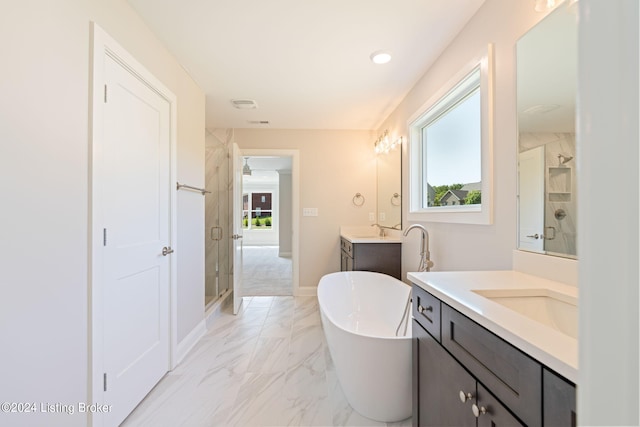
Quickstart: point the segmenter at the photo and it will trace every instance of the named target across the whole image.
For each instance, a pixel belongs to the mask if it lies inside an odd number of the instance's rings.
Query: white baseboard
[[[317,287],[315,286],[309,286],[305,287],[298,287],[295,291],[295,296],[316,296],[317,292]]]
[[[278,256],[281,257],[287,258],[291,258],[292,256],[292,252],[279,252]]]
[[[178,344],[176,353],[176,367],[206,333],[206,322],[204,318],[182,341]]]

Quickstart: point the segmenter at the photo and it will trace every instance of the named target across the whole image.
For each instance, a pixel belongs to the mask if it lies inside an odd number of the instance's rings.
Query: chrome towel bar
[[[184,189],[200,192],[203,196],[204,195],[207,193],[211,193],[211,191],[208,191],[204,189],[191,186],[183,184],[180,184],[178,181],[177,184],[177,190]]]

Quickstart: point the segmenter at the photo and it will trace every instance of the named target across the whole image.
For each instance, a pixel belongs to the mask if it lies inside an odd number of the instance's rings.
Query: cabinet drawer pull
[[[466,403],[468,400],[472,400],[473,398],[473,394],[469,392],[470,393],[465,393],[465,392],[461,390],[459,393],[459,397],[462,403]]]
[[[427,312],[433,313],[433,306],[430,305],[426,307],[421,306],[423,305],[418,304],[418,312],[423,315],[423,316],[428,322],[433,323],[434,323],[432,318],[427,315]]]
[[[472,407],[472,411],[475,417],[477,418],[484,414],[488,413],[487,412],[486,408],[483,406],[479,407],[475,404],[473,404]]]
[[[418,310],[420,313],[424,313],[425,311],[429,312],[433,312],[433,307],[431,306],[426,307],[426,308],[420,305],[418,305]]]

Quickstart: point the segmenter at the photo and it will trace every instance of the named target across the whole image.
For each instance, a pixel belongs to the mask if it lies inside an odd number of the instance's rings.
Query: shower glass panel
[[[230,151],[232,136],[232,130],[215,130],[206,134],[205,157],[205,167],[206,187],[211,193],[205,196],[205,225],[206,229],[205,238],[205,305],[209,306],[227,293],[231,287],[232,280],[230,266],[231,236],[231,201],[232,193],[230,159]]]

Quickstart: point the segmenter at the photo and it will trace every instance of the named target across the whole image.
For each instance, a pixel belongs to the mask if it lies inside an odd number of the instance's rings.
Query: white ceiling
[[[280,156],[245,156],[243,159],[243,166],[246,160],[246,162],[250,167],[252,171],[291,171],[292,167],[292,157],[286,156],[278,157]]]
[[[158,0],[128,0],[146,22],[206,93],[206,128],[375,129],[389,115],[423,74],[482,4],[483,0]],[[384,65],[373,65],[368,56],[376,50],[389,50],[393,56],[392,62]],[[255,110],[239,110],[232,107],[231,99],[254,99],[259,107]],[[252,125],[248,121],[268,120],[269,125]]]

